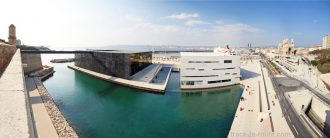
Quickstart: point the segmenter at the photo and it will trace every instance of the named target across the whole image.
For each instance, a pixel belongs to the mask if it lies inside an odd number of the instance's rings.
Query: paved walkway
[[[244,99],[239,103],[230,132],[227,137],[275,137],[280,135],[283,137],[293,137],[291,131],[282,115],[281,107],[279,105],[279,101],[275,97],[275,92],[270,79],[266,68],[263,68],[265,80],[267,87],[268,96],[270,105],[270,110],[268,110],[265,91],[264,86],[265,85],[261,74],[261,68],[259,60],[254,60],[251,64],[251,62],[241,67],[244,71],[250,73],[249,77],[244,77],[244,72],[242,75],[243,78],[242,83],[245,87],[242,96]],[[257,75],[251,75],[251,73],[255,74]],[[260,88],[258,87],[260,82]]]
[[[48,138],[57,138],[58,136],[56,129],[55,129],[43,102],[36,87],[36,85],[33,79],[34,78],[25,78],[26,82],[27,89],[29,93],[29,98],[33,113],[37,134],[38,137],[41,138],[47,137]]]
[[[142,70],[138,72],[133,75],[132,75],[130,80],[145,82],[151,82],[151,81],[162,67],[162,65],[160,64],[152,64]]]
[[[166,83],[167,79],[167,78],[171,72],[171,67],[162,67],[157,73],[155,77],[153,78],[152,83],[158,84],[162,84]]]
[[[89,70],[80,67],[74,66],[67,66],[70,68],[74,70],[82,72],[98,78],[111,82],[127,86],[136,88],[141,89],[158,92],[165,92],[166,87],[169,79],[169,73],[167,76],[166,82],[163,84],[157,84],[145,82],[130,80],[119,78],[103,74],[99,73]]]
[[[24,78],[21,60],[20,50],[18,50],[13,57],[7,68],[0,79],[0,138],[21,138],[34,137],[34,132],[32,123],[31,119],[31,115],[28,107],[28,103],[24,84]]]

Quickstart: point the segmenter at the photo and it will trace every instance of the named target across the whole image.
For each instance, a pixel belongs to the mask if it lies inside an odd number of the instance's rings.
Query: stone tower
[[[16,46],[16,29],[14,25],[12,23],[9,27],[9,31],[8,42],[12,45]]]

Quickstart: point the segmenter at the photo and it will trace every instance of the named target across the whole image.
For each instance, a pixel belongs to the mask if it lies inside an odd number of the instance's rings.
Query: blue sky
[[[323,36],[330,33],[330,1],[268,1],[264,2],[258,1],[192,1],[185,0],[179,1],[154,0],[134,1],[123,0],[119,1],[97,0],[59,0],[55,1],[35,0],[28,1],[20,0],[10,0],[10,1],[1,2],[5,5],[14,5],[17,9],[12,12],[9,6],[0,9],[2,17],[0,24],[0,38],[7,38],[8,26],[12,23],[16,25],[17,29],[17,37],[21,39],[23,43],[33,45],[46,45],[56,47],[63,47],[102,46],[123,44],[138,45],[171,45],[194,46],[212,46],[229,44],[235,47],[242,47],[250,43],[254,46],[263,46],[276,45],[284,38],[294,38],[297,46],[302,47],[307,47],[320,44]]]

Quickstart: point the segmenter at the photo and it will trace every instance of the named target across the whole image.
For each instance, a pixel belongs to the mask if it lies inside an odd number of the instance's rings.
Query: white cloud
[[[185,20],[184,25],[166,24],[161,24],[153,22],[144,18],[134,17],[129,18],[133,25],[126,27],[121,28],[117,30],[112,33],[111,39],[117,43],[128,44],[135,44],[158,45],[182,45],[193,46],[218,45],[222,46],[226,44],[230,44],[233,47],[245,46],[248,43],[258,44],[254,42],[259,42],[264,40],[261,29],[251,26],[247,24],[239,23],[235,23],[229,24],[221,20],[216,20],[223,22],[218,22],[212,21],[212,23],[206,21],[189,19]],[[197,26],[202,25],[204,26]]]
[[[257,28],[251,27],[250,25],[239,23],[235,23],[237,24],[224,24],[218,25],[215,27],[218,32],[229,33],[253,33],[260,32],[261,30]]]
[[[184,24],[188,26],[201,25],[206,25],[211,23],[205,21],[199,20],[193,20],[191,19],[184,22]]]
[[[131,21],[135,24],[135,28],[142,29],[147,29],[152,31],[153,32],[158,32],[156,33],[165,32],[174,32],[178,30],[178,26],[174,25],[169,25],[155,24],[145,19],[139,17],[129,16],[130,15],[126,16],[126,20],[127,19]]]
[[[181,13],[179,14],[173,14],[165,17],[168,18],[172,19],[176,19],[185,20],[183,19],[197,18],[201,16],[197,13]]]

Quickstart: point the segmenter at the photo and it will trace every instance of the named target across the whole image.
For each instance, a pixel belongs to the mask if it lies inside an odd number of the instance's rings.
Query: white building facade
[[[195,89],[212,88],[238,84],[240,83],[240,57],[235,55],[223,55],[222,53],[200,52],[181,52],[181,58],[180,79],[180,83],[181,89]]]
[[[323,38],[323,48],[330,48],[330,34],[329,34],[325,36]]]
[[[291,55],[295,54],[295,44],[293,39],[289,40],[288,38],[285,38],[282,42],[278,44],[278,51],[277,53],[281,55]]]

